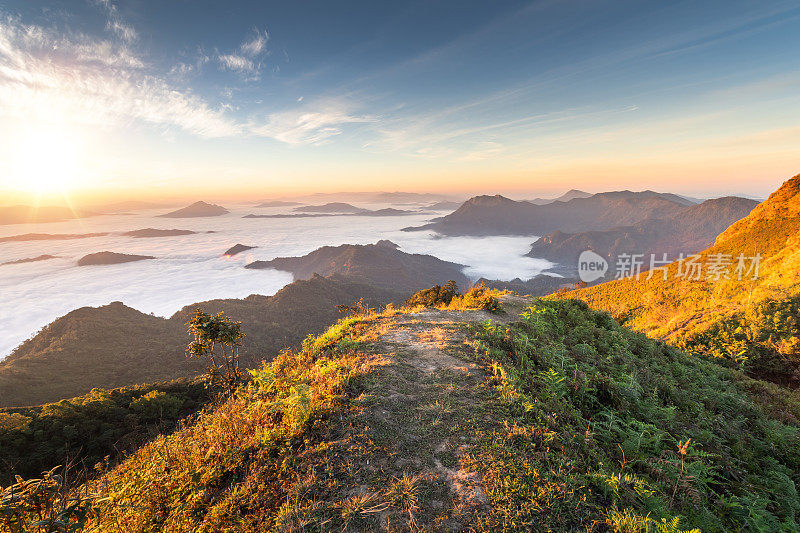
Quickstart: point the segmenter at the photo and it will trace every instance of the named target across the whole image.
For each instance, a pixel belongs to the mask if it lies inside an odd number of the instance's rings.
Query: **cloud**
[[[112,32],[125,42],[130,43],[134,41],[138,38],[138,34],[133,27],[125,23],[120,16],[116,6],[108,0],[97,0],[97,3],[107,10],[108,20],[106,26],[107,30]]]
[[[249,57],[254,57],[259,55],[266,50],[266,45],[269,38],[267,31],[260,32],[257,28],[255,31],[255,36],[250,40],[243,43],[240,47],[242,53]]]
[[[169,84],[164,77],[149,73],[145,61],[123,40],[113,41],[91,37],[81,33],[65,35],[44,27],[23,24],[15,17],[0,18],[0,115],[11,116],[27,119],[37,118],[45,120],[55,119],[110,127],[133,120],[160,125],[173,126],[202,137],[220,137],[242,134],[242,127],[190,91],[177,89]]]
[[[259,136],[290,144],[320,144],[342,133],[344,124],[371,122],[373,118],[355,113],[344,99],[312,103],[302,100],[296,109],[271,114],[260,120],[238,120],[230,113],[239,107],[231,101],[235,90],[227,87],[222,94],[223,101],[212,104],[189,89],[177,86],[211,59],[203,52],[195,64],[179,62],[159,74],[130,43],[131,35],[114,30],[111,38],[95,37],[82,33],[60,31],[55,28],[24,24],[18,17],[0,15],[0,117],[13,117],[27,120],[60,121],[77,124],[113,128],[136,122],[158,126],[164,136],[171,136],[178,130],[205,138]],[[224,68],[247,75],[249,80],[257,77],[268,39],[267,32],[254,30],[254,34],[243,43],[235,53],[215,56]],[[115,7],[107,1],[99,1],[107,12],[112,29],[115,21],[123,24]]]
[[[221,65],[227,69],[230,70],[242,73],[252,73],[256,71],[256,66],[253,61],[243,56],[234,54],[226,54],[224,55],[219,55],[218,59]]]
[[[266,47],[269,37],[267,32],[256,29],[253,30],[254,35],[240,45],[237,51],[229,53],[217,53],[217,59],[219,64],[223,69],[235,72],[239,74],[247,81],[258,81],[260,78],[260,72],[263,66],[262,57],[268,54]]]
[[[304,106],[295,110],[286,111],[269,115],[267,123],[262,126],[252,127],[251,131],[256,135],[272,138],[288,144],[296,145],[305,144],[320,144],[333,137],[342,133],[341,125],[347,124],[375,122],[376,118],[372,116],[354,114],[344,102],[338,101],[328,101]]]
[[[277,219],[269,224],[256,224],[240,216],[252,211],[252,205],[225,205],[237,215],[215,233],[160,239],[132,239],[115,233],[93,238],[47,242],[48,251],[59,258],[37,263],[2,266],[0,281],[0,322],[4,327],[0,340],[0,360],[26,338],[59,316],[82,306],[99,306],[118,300],[143,312],[168,317],[186,305],[216,298],[243,298],[251,294],[270,295],[292,281],[292,274],[271,270],[252,271],[242,267],[254,259],[267,260],[282,256],[299,256],[325,245],[374,243],[380,239],[388,239],[399,244],[404,252],[429,254],[468,266],[465,273],[475,279],[482,276],[492,279],[530,278],[549,266],[548,262],[523,256],[531,249],[529,237],[437,238],[430,232],[401,233],[401,226],[423,224],[429,215],[378,217],[355,232],[347,230],[353,223],[348,217],[333,217],[323,225],[316,219]],[[155,256],[155,260],[100,267],[76,267],[75,262],[83,255],[105,249]],[[128,217],[129,228],[172,227],[172,223],[153,216],[153,212],[139,212]],[[6,252],[3,261],[39,256],[41,242],[20,242]],[[220,253],[239,240],[260,245],[252,253],[225,260]],[[197,231],[208,229],[203,219],[184,219],[181,227]],[[64,222],[64,233],[81,233],[83,221]]]

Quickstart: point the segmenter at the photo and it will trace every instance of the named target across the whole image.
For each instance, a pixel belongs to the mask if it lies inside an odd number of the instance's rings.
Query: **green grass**
[[[733,531],[797,531],[800,506],[796,485],[800,480],[799,426],[800,402],[794,393],[682,352],[621,327],[613,318],[578,301],[532,300],[517,322],[465,323],[477,314],[446,311],[419,313],[397,310],[346,318],[320,336],[307,338],[300,352],[286,352],[252,374],[252,381],[227,400],[207,409],[172,434],[159,436],[111,471],[83,487],[83,494],[96,495],[86,531],[108,532],[181,531],[216,532],[307,531],[615,531],[626,532]]]
[[[772,385],[753,381],[737,372],[701,360],[621,327],[607,314],[592,311],[581,301],[538,301],[524,315],[521,321],[509,326],[488,324],[475,332],[479,356],[492,371],[495,390],[502,406],[496,415],[503,427],[484,436],[481,447],[472,456],[473,467],[481,471],[495,511],[483,524],[485,529],[560,531],[609,528],[616,531],[675,531],[699,528],[705,531],[798,531],[800,460],[797,447],[800,404],[796,395]]]
[[[103,496],[89,531],[123,532],[163,530],[168,531],[260,531],[278,525],[290,504],[288,492],[295,481],[296,463],[308,447],[323,441],[329,419],[342,411],[347,393],[372,364],[370,357],[349,348],[359,341],[364,318],[349,318],[319,337],[307,339],[301,352],[285,352],[252,374],[252,382],[223,403],[200,414],[194,424],[183,427],[173,434],[158,437],[118,467],[90,485]]]

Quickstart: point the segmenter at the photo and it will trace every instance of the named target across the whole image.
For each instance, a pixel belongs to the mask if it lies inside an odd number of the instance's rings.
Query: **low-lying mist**
[[[111,232],[104,236],[65,240],[43,240],[0,243],[0,263],[50,254],[58,258],[41,261],[0,266],[0,359],[12,351],[17,345],[56,318],[82,306],[97,306],[119,301],[140,311],[168,317],[185,305],[214,298],[241,298],[253,294],[271,295],[292,281],[292,274],[271,270],[249,270],[242,267],[253,260],[303,255],[325,245],[367,244],[386,238],[398,244],[404,252],[430,254],[442,259],[466,265],[465,274],[474,279],[482,277],[497,279],[530,278],[551,265],[546,261],[524,257],[535,237],[438,238],[434,233],[408,233],[399,231],[402,227],[421,224],[437,214],[426,213],[402,216],[370,217],[343,216],[308,218],[243,219],[247,213],[267,214],[288,212],[286,208],[257,209],[250,206],[228,206],[232,213],[220,217],[177,219],[157,218],[163,210],[104,216],[50,224],[0,226],[0,237],[29,233],[74,234]],[[86,254],[107,250],[121,253],[155,256],[157,259],[105,266],[77,266],[77,261]],[[119,233],[143,228],[184,229],[199,232],[191,235],[149,238],[132,238]],[[235,243],[258,247],[230,258],[221,255]],[[386,206],[363,205],[372,209]]]

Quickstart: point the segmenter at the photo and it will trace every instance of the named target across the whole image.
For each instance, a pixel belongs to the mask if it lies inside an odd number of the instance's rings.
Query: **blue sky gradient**
[[[700,195],[741,193],[763,196],[800,168],[800,6],[797,2],[499,1],[352,2],[72,1],[7,0],[0,8],[0,121],[2,190],[31,193],[29,179],[22,178],[15,142],[23,128],[31,138],[67,138],[71,145],[54,148],[78,154],[71,177],[60,184],[66,190],[127,194],[225,190],[232,194],[354,189],[403,189],[484,192],[556,192],[573,186],[591,190],[653,188]]]

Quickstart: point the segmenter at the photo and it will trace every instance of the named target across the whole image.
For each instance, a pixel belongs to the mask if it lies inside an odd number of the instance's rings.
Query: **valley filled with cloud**
[[[165,209],[99,216],[48,224],[0,226],[0,238],[29,233],[64,234],[108,234],[74,239],[0,242],[0,255],[8,262],[48,255],[56,258],[28,263],[0,265],[0,322],[4,330],[0,339],[0,358],[6,356],[17,345],[54,319],[82,306],[96,306],[118,301],[144,312],[168,317],[186,305],[215,298],[242,298],[252,294],[271,295],[293,280],[291,274],[274,270],[248,270],[243,266],[253,261],[306,254],[322,246],[346,244],[369,244],[385,238],[398,244],[403,252],[433,255],[441,259],[465,265],[464,273],[472,279],[484,278],[505,280],[533,277],[551,265],[547,261],[524,257],[536,237],[438,237],[432,232],[409,233],[400,231],[402,227],[424,223],[437,213],[380,217],[338,216],[247,219],[244,214],[291,214],[292,208],[254,208],[251,204],[225,206],[232,212],[220,217],[172,219],[159,217]],[[151,256],[156,259],[111,265],[78,266],[76,262],[83,256],[102,251]],[[134,238],[121,233],[144,228],[192,230],[195,234],[163,237]],[[256,247],[232,257],[224,257],[224,252],[237,243]],[[384,208],[389,204],[371,204],[363,206],[372,209]]]

